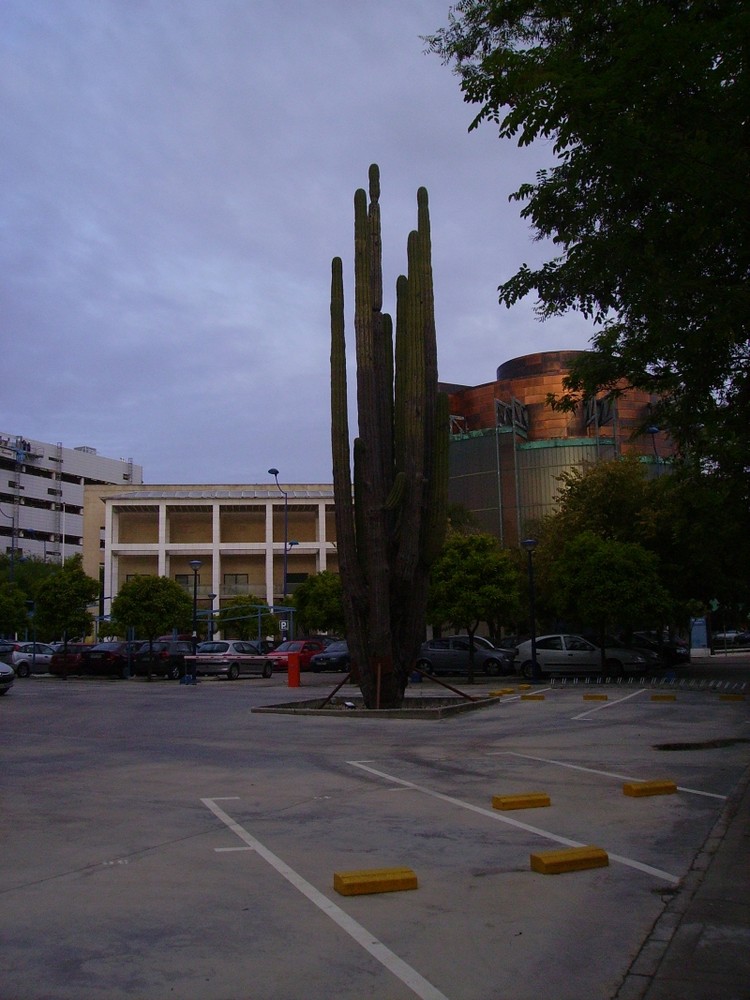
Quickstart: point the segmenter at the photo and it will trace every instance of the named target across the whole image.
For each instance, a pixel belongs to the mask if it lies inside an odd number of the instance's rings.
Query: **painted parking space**
[[[484,1000],[495,995],[525,1000],[548,993],[550,968],[561,983],[555,1000],[610,1000],[635,953],[706,836],[747,760],[745,704],[717,702],[699,691],[666,708],[635,697],[597,716],[593,724],[572,720],[584,703],[577,693],[549,690],[544,702],[499,701],[494,707],[452,720],[413,723],[307,719],[251,715],[251,705],[273,696],[259,686],[215,684],[189,691],[133,685],[116,701],[117,686],[93,685],[55,693],[51,685],[31,685],[4,716],[4,870],[0,878],[0,929],[4,942],[4,984],[19,992],[27,981],[56,998],[171,996],[184,1000],[224,1000],[237,996],[407,1000],[416,994],[408,977],[450,1000]],[[406,866],[420,879],[417,891],[340,898],[333,889],[333,872]],[[531,871],[530,855],[567,842],[598,844],[617,857],[606,867],[551,876]],[[502,823],[492,805],[493,794],[549,790],[550,807]],[[623,779],[645,780],[672,775],[683,793],[644,800],[626,800]],[[400,978],[341,925],[348,924],[404,971]],[[284,865],[311,889],[307,896],[279,871]],[[654,746],[696,744],[703,748],[663,753]],[[242,835],[202,802],[211,799]],[[340,910],[341,923],[328,916],[328,903]]]

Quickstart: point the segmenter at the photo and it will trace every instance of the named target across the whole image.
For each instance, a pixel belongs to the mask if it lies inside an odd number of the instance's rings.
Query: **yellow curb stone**
[[[623,785],[623,793],[627,796],[638,797],[669,794],[673,794],[677,792],[677,788],[676,783],[668,780],[653,780],[651,781],[637,782],[627,783]]]
[[[521,701],[541,701],[545,700],[545,695],[541,694],[521,694]]]
[[[676,694],[651,694],[651,701],[658,702],[669,702],[678,700]]]
[[[720,693],[719,700],[726,701],[745,701],[745,694],[736,694],[726,693],[721,695]]]
[[[340,894],[346,896],[418,889],[418,884],[416,875],[411,869],[403,867],[351,871],[334,873],[333,889]]]
[[[551,803],[549,794],[544,793],[527,793],[522,794],[499,796],[493,796],[492,803],[493,808],[499,810],[508,810],[543,807],[550,806]]]
[[[608,695],[604,694],[583,694],[583,700],[594,701],[608,701]]]
[[[592,868],[609,866],[609,860],[607,852],[600,848],[592,846],[577,847],[531,854],[530,856],[531,870],[543,874],[555,874]]]

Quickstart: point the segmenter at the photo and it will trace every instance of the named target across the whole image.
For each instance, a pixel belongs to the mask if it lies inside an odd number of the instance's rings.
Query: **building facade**
[[[90,485],[118,484],[119,488],[142,482],[142,467],[134,464],[132,460],[112,459],[97,455],[96,450],[89,447],[66,448],[60,444],[47,443],[12,434],[0,433],[0,536],[12,565],[18,560],[31,557],[62,563],[68,558],[83,551],[83,517],[85,488]]]
[[[88,487],[84,504],[86,531],[84,570],[95,577],[103,565],[103,594],[101,613],[108,616],[112,598],[130,577],[147,574],[170,577],[192,592],[196,586],[199,612],[217,611],[233,597],[251,595],[266,600],[270,606],[284,606],[296,587],[309,576],[325,570],[338,572],[332,487],[327,485],[291,484],[280,487],[273,486],[163,486],[147,485],[129,489]],[[195,576],[191,563],[200,562]]]
[[[338,573],[333,492],[330,484],[161,486],[130,482],[125,485],[88,485],[85,489],[83,525],[84,570],[93,577],[101,575],[103,586],[100,613],[106,617],[122,584],[135,575],[152,574],[168,577],[197,592],[199,612],[217,611],[235,596],[253,595],[273,606],[285,606],[296,587],[310,575],[327,570]],[[632,391],[616,399],[608,396],[592,400],[578,413],[561,413],[548,406],[547,395],[561,392],[563,379],[578,352],[547,352],[514,359],[498,367],[496,380],[477,386],[442,385],[451,397],[451,423],[449,500],[471,510],[482,529],[496,535],[504,546],[517,546],[535,520],[553,511],[561,473],[629,453],[638,455],[657,475],[672,452],[669,440],[655,427],[642,431],[656,397]]]
[[[563,393],[563,380],[579,351],[535,353],[507,361],[497,369],[495,380],[475,387],[443,385],[450,397],[451,427],[449,500],[469,509],[483,530],[497,535],[504,546],[517,546],[534,522],[553,511],[562,473],[628,454],[638,455],[657,475],[673,451],[669,438],[650,423],[649,415],[658,398],[632,389],[618,398],[607,394],[589,401],[576,412],[557,412],[548,404],[548,395]]]

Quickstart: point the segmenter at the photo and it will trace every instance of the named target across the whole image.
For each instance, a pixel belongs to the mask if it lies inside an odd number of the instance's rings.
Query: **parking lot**
[[[0,892],[2,1000],[119,997],[190,1000],[447,999],[452,1000],[611,999],[667,901],[673,897],[750,760],[748,703],[714,687],[599,686],[596,702],[582,685],[538,686],[531,700],[517,682],[493,707],[437,721],[253,714],[252,709],[329,692],[340,678],[305,674],[300,689],[287,689],[285,675],[234,682],[210,680],[193,687],[167,682],[31,679],[18,683],[0,705],[0,739],[3,749]],[[332,889],[334,871],[410,867],[419,879],[417,890],[345,897]],[[608,851],[609,866],[553,876],[532,872],[529,855],[575,845],[593,845]],[[492,808],[493,796],[547,792],[550,806],[507,812]],[[623,783],[657,779],[676,782],[677,793],[633,799],[623,794]],[[506,686],[496,680],[476,685],[477,693]]]

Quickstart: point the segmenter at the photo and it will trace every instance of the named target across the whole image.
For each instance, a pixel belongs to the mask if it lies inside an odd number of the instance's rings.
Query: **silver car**
[[[23,642],[17,644],[12,654],[12,663],[18,677],[27,677],[32,673],[48,673],[51,660],[55,650],[50,645],[43,643]]]
[[[3,662],[0,662],[0,695],[6,695],[14,683],[15,677],[15,673],[12,667]]]
[[[271,677],[273,672],[273,662],[259,651],[259,647],[254,642],[239,640],[214,640],[200,643],[197,647],[195,656],[189,655],[184,657],[186,674],[226,676],[231,681],[242,675],[260,675],[266,678]]]
[[[602,671],[602,649],[579,635],[567,634],[540,635],[536,640],[536,659],[542,674],[553,676],[561,674],[601,674],[616,679],[628,674],[645,672],[647,668],[647,659],[637,651],[625,646],[604,647],[604,670]],[[519,671],[525,678],[533,678],[531,639],[517,646]]]
[[[432,639],[422,644],[419,656],[416,662],[417,667],[429,674],[441,674],[468,675],[470,658],[469,637],[464,635]],[[514,673],[514,651],[493,647],[489,641],[475,636],[474,661],[474,673],[496,676]]]

